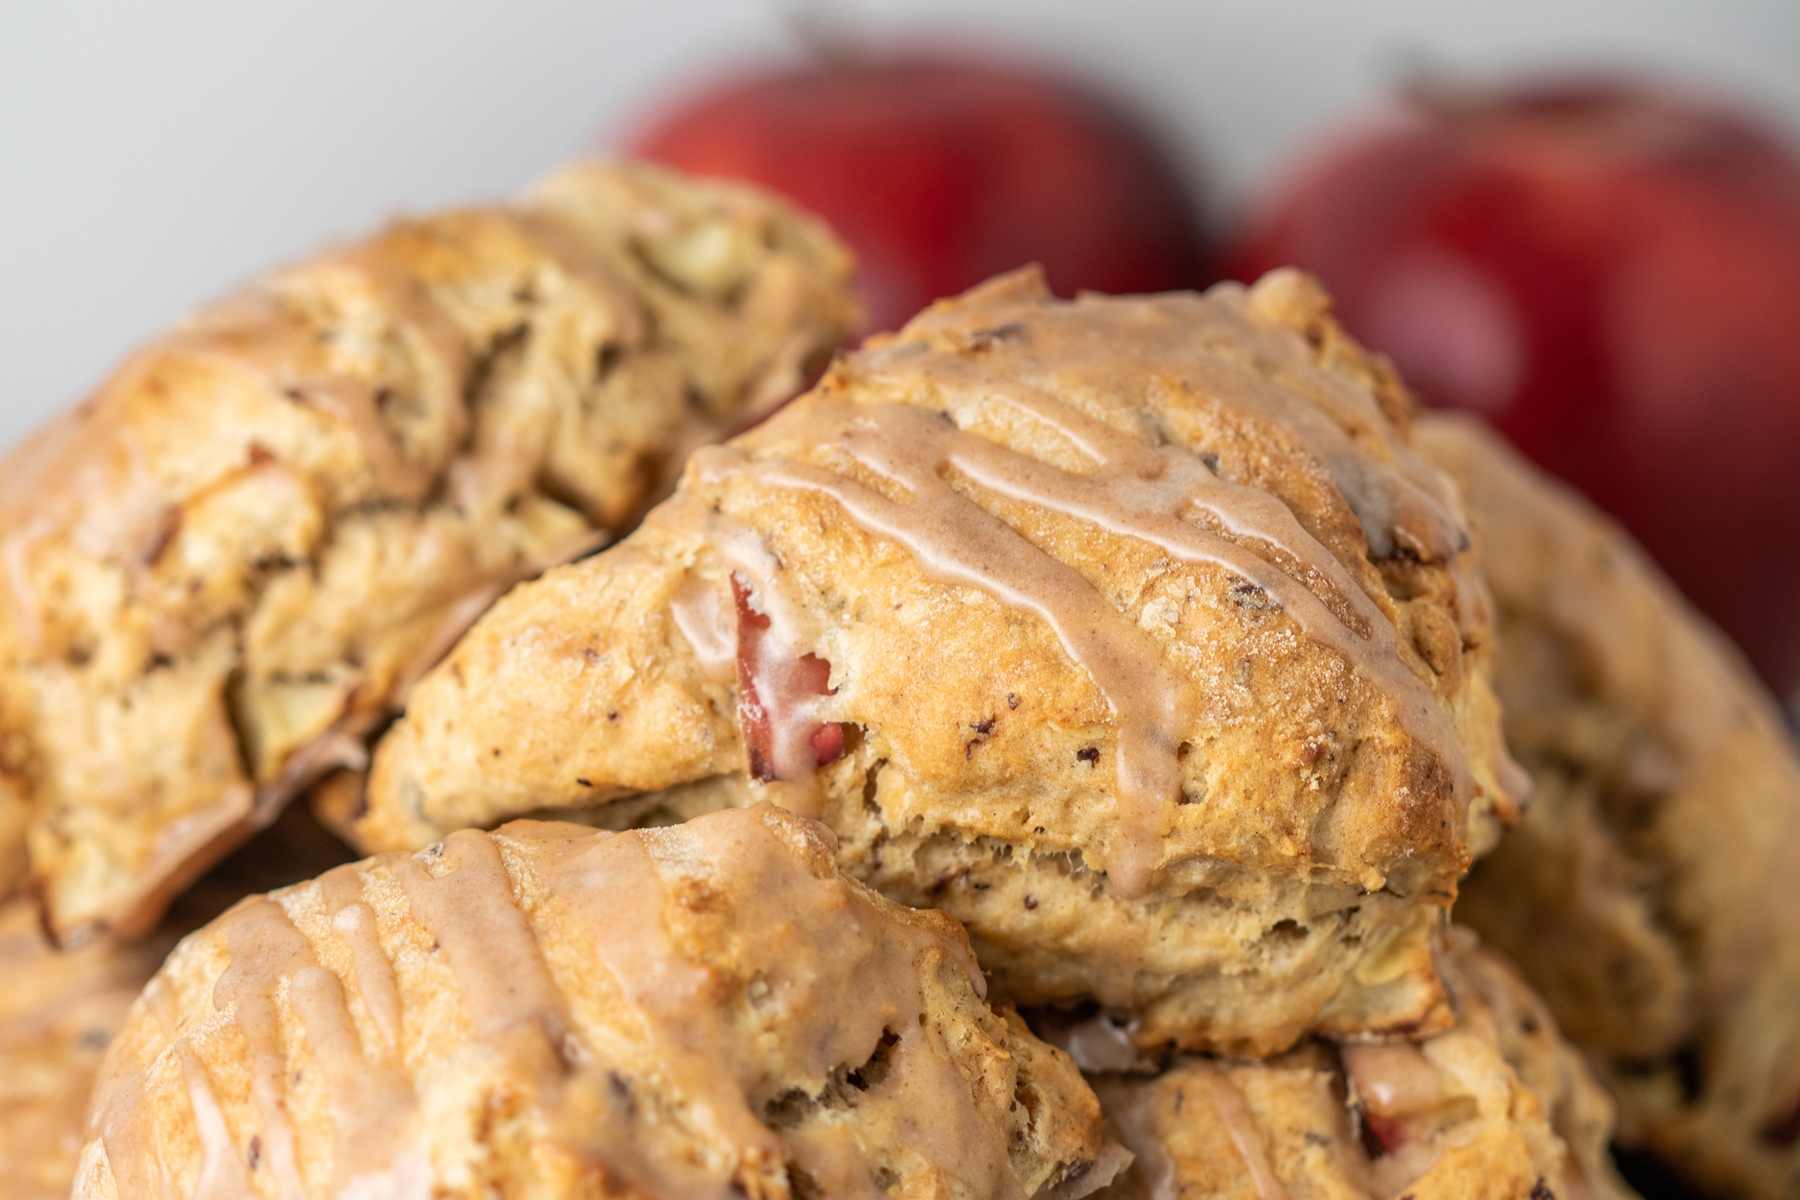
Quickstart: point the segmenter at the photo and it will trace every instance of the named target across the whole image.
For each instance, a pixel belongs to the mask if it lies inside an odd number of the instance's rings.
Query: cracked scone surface
[[[828,831],[764,804],[705,816],[679,827],[611,834],[565,823],[514,822],[493,833],[462,831],[418,856],[386,855],[333,870],[317,881],[247,901],[182,943],[136,1005],[96,1085],[91,1142],[84,1148],[76,1197],[414,1195],[440,1197],[1023,1197],[1081,1176],[1103,1147],[1098,1104],[1068,1057],[1034,1038],[1015,1014],[991,1011],[965,935],[948,917],[899,907],[837,872]]]
[[[274,273],[135,355],[94,396],[25,443],[0,470],[0,544],[7,565],[0,614],[0,894],[19,872],[17,830],[29,823],[30,866],[54,932],[72,942],[101,927],[123,937],[149,929],[169,896],[325,772],[366,765],[363,740],[396,709],[410,685],[507,586],[608,539],[662,493],[688,448],[797,391],[810,358],[832,349],[857,323],[846,254],[818,223],[754,189],[688,180],[648,166],[592,164],[559,172],[515,204],[404,220],[370,240]]]
[[[1307,1045],[1264,1063],[1181,1057],[1153,1079],[1114,1074],[1093,1077],[1106,1114],[1136,1160],[1101,1198],[1118,1200],[1205,1196],[1228,1200],[1500,1200],[1628,1200],[1633,1194],[1614,1173],[1606,1149],[1613,1122],[1610,1104],[1574,1049],[1562,1040],[1547,1009],[1499,956],[1456,929],[1447,972],[1458,1015],[1453,1029],[1417,1042]]]
[[[1461,481],[1483,542],[1501,633],[1496,674],[1510,743],[1536,783],[1527,816],[1468,881],[1457,915],[1521,962],[1570,1037],[1600,1062],[1621,1108],[1622,1134],[1712,1189],[1770,1200],[1800,1193],[1800,894],[1793,865],[1800,856],[1800,757],[1775,705],[1731,645],[1693,610],[1623,531],[1574,492],[1535,469],[1483,427],[1447,415],[1421,421],[1421,447]]]
[[[66,954],[54,951],[43,934],[35,906],[20,898],[0,905],[0,1194],[11,1200],[67,1200],[84,1134],[84,1115],[91,1088],[107,1045],[125,1020],[130,1004],[156,967],[166,942],[121,948],[100,942]]]
[[[754,431],[693,457],[676,494],[621,546],[514,591],[416,689],[407,713],[379,747],[358,835],[371,848],[419,846],[451,830],[546,807],[605,822],[608,808],[673,788],[686,804],[772,797],[833,827],[845,868],[902,902],[943,908],[968,926],[985,969],[1020,1004],[1099,999],[1138,1012],[1144,1041],[1268,1053],[1310,1031],[1428,1029],[1449,1019],[1429,949],[1462,872],[1513,811],[1487,670],[1489,615],[1452,486],[1407,446],[1408,399],[1389,369],[1343,337],[1315,283],[1293,272],[1205,293],[1058,301],[1027,271],[939,305],[834,365],[819,386]]]

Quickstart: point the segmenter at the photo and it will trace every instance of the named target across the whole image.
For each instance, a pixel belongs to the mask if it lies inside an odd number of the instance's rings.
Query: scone
[[[29,818],[30,869],[54,935],[73,944],[100,927],[127,937],[151,928],[168,897],[327,771],[366,765],[365,741],[465,627],[509,585],[607,540],[661,494],[691,444],[721,434],[797,390],[808,361],[832,349],[857,322],[846,254],[817,222],[747,187],[691,181],[650,167],[594,164],[564,170],[516,204],[401,221],[371,240],[272,274],[135,355],[93,397],[31,438],[0,466],[0,839],[0,872],[17,876],[17,828]]]
[[[1704,621],[1617,526],[1468,419],[1436,417],[1420,422],[1421,447],[1461,481],[1480,529],[1501,630],[1497,677],[1511,746],[1536,779],[1531,811],[1468,882],[1457,915],[1519,961],[1570,1037],[1600,1063],[1621,1109],[1622,1133],[1709,1188],[1764,1200],[1800,1195],[1800,756],[1773,702],[1726,640]]]
[[[835,871],[830,833],[804,818],[767,805],[704,816],[683,826],[612,834],[563,823],[513,822],[493,834],[465,830],[415,856],[386,855],[340,868],[311,883],[245,902],[181,944],[136,1005],[101,1074],[75,1192],[78,1198],[410,1196],[453,1198],[686,1197],[1012,1197],[1074,1194],[1105,1146],[1098,1104],[1069,1058],[1033,1037],[1015,1013],[991,1011],[967,939],[951,919],[894,905]]]
[[[1137,1013],[1144,1042],[1267,1054],[1309,1032],[1429,1031],[1450,1019],[1430,951],[1461,874],[1514,810],[1488,673],[1489,612],[1452,486],[1408,448],[1408,399],[1384,362],[1365,355],[1331,323],[1318,285],[1293,271],[1207,293],[1056,301],[1029,270],[984,285],[837,362],[817,388],[730,445],[696,452],[675,495],[622,545],[514,591],[421,684],[378,752],[357,834],[368,848],[415,848],[453,830],[544,808],[622,822],[644,804],[706,805],[772,798],[834,828],[844,868],[901,903],[942,908],[962,921],[1001,992],[1025,1005],[1098,998]]]
[[[147,938],[125,945],[101,938],[75,950],[56,951],[44,935],[37,907],[21,897],[0,906],[0,1196],[10,1200],[67,1200],[84,1138],[86,1105],[106,1048],[123,1024],[131,1003],[180,936],[214,918],[246,894],[298,882],[346,861],[351,856],[298,804],[215,867],[175,902],[163,924]]]
[[[1446,972],[1458,1011],[1455,1028],[1417,1043],[1306,1045],[1265,1063],[1182,1057],[1156,1077],[1094,1076],[1105,1111],[1136,1159],[1103,1196],[1107,1200],[1186,1197],[1232,1200],[1625,1200],[1633,1195],[1613,1171],[1606,1145],[1612,1126],[1612,1108],[1575,1051],[1560,1039],[1549,1012],[1498,956],[1479,947],[1465,930],[1456,930]]]
[[[110,1039],[123,1024],[131,1003],[154,970],[168,944],[151,941],[123,948],[100,941],[75,952],[57,953],[44,937],[36,908],[21,897],[0,905],[0,1195],[10,1200],[67,1200],[84,1136],[83,1117],[94,1078]]]

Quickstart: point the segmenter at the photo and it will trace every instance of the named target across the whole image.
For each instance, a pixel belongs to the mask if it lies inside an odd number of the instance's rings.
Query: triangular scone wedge
[[[1263,1062],[1182,1057],[1153,1077],[1109,1073],[1092,1076],[1105,1111],[1136,1159],[1100,1200],[1201,1196],[1238,1200],[1385,1200],[1402,1195],[1424,1200],[1625,1200],[1634,1195],[1616,1174],[1608,1154],[1613,1108],[1574,1048],[1562,1040],[1547,1009],[1500,956],[1479,946],[1466,930],[1454,930],[1445,963],[1458,1015],[1454,1029],[1420,1040],[1334,1046],[1316,1042]],[[1113,1041],[1103,1032],[1082,1030],[1099,1047]]]
[[[422,854],[378,856],[268,896],[252,896],[180,944],[135,1005],[100,1074],[74,1194],[84,1200],[235,1197],[613,1198],[617,1200],[939,1197],[991,1200],[1081,1196],[1107,1180],[1099,1105],[1068,1056],[1035,1038],[1014,1011],[993,1009],[964,932],[941,913],[904,909],[837,872],[829,831],[770,805],[706,815],[681,827],[611,834],[566,823],[514,822],[493,833],[462,831]]]
[[[1578,494],[1533,467],[1484,426],[1464,417],[1436,415],[1421,421],[1420,447],[1462,483],[1488,555],[1501,635],[1496,674],[1511,744],[1537,784],[1532,812],[1469,880],[1459,917],[1518,959],[1569,1035],[1598,1063],[1621,1108],[1623,1133],[1709,1190],[1767,1200],[1792,1196],[1800,1185],[1800,754],[1775,702],[1731,644],[1689,605],[1628,535]]]
[[[665,493],[688,449],[799,391],[809,355],[823,358],[857,323],[847,254],[819,223],[757,190],[630,164],[585,164],[561,171],[517,203],[402,220],[375,237],[273,273],[138,352],[90,398],[12,452],[0,474],[0,896],[19,874],[18,829],[29,817],[30,872],[53,934],[69,945],[99,930],[127,938],[151,929],[169,898],[330,770],[366,767],[365,740],[393,715],[413,682],[507,586],[609,540]]]
[[[408,847],[529,809],[588,810],[596,821],[632,820],[647,793],[680,788],[675,806],[767,796],[823,818],[839,835],[845,867],[890,895],[961,918],[1001,990],[1025,1003],[1099,999],[1138,1012],[1141,1039],[1266,1053],[1310,1031],[1427,1030],[1449,1019],[1430,949],[1461,874],[1514,811],[1487,673],[1489,613],[1451,484],[1407,448],[1407,399],[1385,364],[1365,356],[1330,323],[1318,285],[1293,272],[1197,294],[1056,301],[1028,271],[935,306],[901,331],[839,361],[815,390],[748,435],[692,458],[678,493],[620,547],[516,590],[426,679],[377,755],[366,810],[354,828],[367,847]]]

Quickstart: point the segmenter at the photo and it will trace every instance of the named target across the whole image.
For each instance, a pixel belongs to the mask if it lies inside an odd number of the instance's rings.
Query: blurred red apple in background
[[[1421,90],[1385,119],[1344,135],[1291,180],[1232,256],[1231,274],[1245,280],[1272,266],[1294,262],[1322,276],[1351,331],[1390,355],[1426,400],[1483,412],[1534,460],[1576,485],[1629,526],[1697,604],[1734,636],[1785,699],[1800,682],[1800,164],[1771,131],[1721,105],[1645,83],[1573,80],[1483,98]]]
[[[1198,205],[1168,155],[1139,121],[1109,98],[1053,70],[1008,61],[918,50],[885,54],[825,49],[814,65],[766,70],[707,87],[644,123],[629,143],[634,153],[690,172],[749,180],[783,193],[826,218],[855,249],[874,328],[893,328],[931,301],[1028,262],[1043,263],[1054,289],[1128,292],[1187,287],[1200,282],[1203,252]]]

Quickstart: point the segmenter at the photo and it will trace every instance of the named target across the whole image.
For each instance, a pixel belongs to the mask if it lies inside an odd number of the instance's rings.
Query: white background
[[[697,69],[746,56],[793,56],[792,6],[759,0],[580,3],[567,0],[0,0],[0,446],[91,387],[126,350],[199,302],[264,267],[366,229],[393,213],[504,194],[564,159],[615,137],[632,112]],[[1255,193],[1323,122],[1371,99],[1412,63],[1476,72],[1585,62],[1663,67],[1750,97],[1800,129],[1800,0],[1265,0],[1233,4],[1210,0],[865,0],[832,5],[829,15],[878,35],[886,30],[957,30],[1075,64],[1154,112],[1193,168],[1204,168],[1218,219]]]

